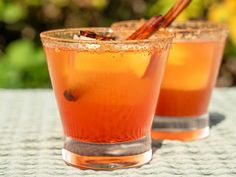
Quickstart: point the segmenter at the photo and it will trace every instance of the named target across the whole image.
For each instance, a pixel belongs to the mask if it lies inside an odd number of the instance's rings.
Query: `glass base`
[[[189,117],[169,117],[155,116],[154,119],[152,127],[152,138],[155,140],[165,140],[165,139],[169,140],[190,141],[191,141],[204,138],[208,136],[209,136],[209,118],[208,114],[205,114],[201,116]]]
[[[65,141],[64,147],[62,150],[62,156],[64,161],[69,165],[83,169],[104,170],[112,170],[124,168],[128,168],[140,166],[150,161],[152,157],[151,140],[150,136],[134,141],[130,142],[116,143],[108,143],[104,144],[100,143],[90,143],[80,142],[71,138],[67,137]]]

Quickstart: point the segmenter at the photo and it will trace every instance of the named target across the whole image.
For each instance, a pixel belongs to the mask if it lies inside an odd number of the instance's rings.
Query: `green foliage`
[[[22,87],[22,85],[20,77],[19,72],[10,66],[10,65],[7,61],[6,59],[1,59],[2,61],[0,63],[0,72],[1,70],[0,79],[0,87],[3,88],[15,88]]]
[[[5,88],[50,87],[50,83],[44,53],[39,38],[39,33],[49,29],[88,26],[108,26],[115,21],[135,19],[145,18],[149,18],[154,15],[163,14],[169,10],[176,0],[72,0],[0,0],[0,86]],[[225,52],[225,58],[234,58],[236,54],[236,0],[192,0],[190,6],[181,14],[177,20],[200,19],[208,19],[219,22],[224,22],[229,25],[230,39]]]
[[[147,17],[149,18],[155,15],[159,14],[164,15],[171,7],[175,2],[176,1],[170,0],[158,0],[157,2],[150,6],[150,7],[148,11],[147,12]]]
[[[204,18],[204,13],[207,7],[207,5],[209,1],[210,0],[192,0],[191,4],[184,10],[178,18],[182,20],[193,19]]]
[[[25,39],[21,39],[12,42],[7,46],[5,55],[2,55],[0,59],[0,69],[1,73],[0,78],[0,87],[6,88],[10,87],[14,88],[33,87],[50,87],[45,57],[42,48],[37,48],[34,46],[34,42]]]
[[[25,3],[29,6],[40,6],[42,4],[42,0],[25,0]]]
[[[92,0],[92,4],[95,8],[100,9],[104,9],[104,6],[105,8],[107,4],[107,0]]]
[[[34,55],[34,47],[32,42],[28,40],[24,40],[18,40],[11,43],[7,46],[6,51],[6,57],[8,58],[10,65],[16,69],[21,70],[22,70],[33,65],[34,64],[34,60],[31,57],[29,57]]]
[[[22,19],[26,16],[26,11],[23,6],[19,3],[5,3],[4,5],[2,1],[2,6],[1,15],[4,22],[9,23],[14,23]],[[0,7],[1,9],[1,4]]]
[[[0,1],[0,19],[4,18],[3,17],[4,5],[3,1]]]

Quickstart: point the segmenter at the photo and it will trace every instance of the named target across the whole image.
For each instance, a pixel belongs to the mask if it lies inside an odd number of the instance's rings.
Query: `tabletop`
[[[205,139],[193,142],[163,141],[162,144],[153,143],[153,158],[150,163],[139,168],[124,169],[112,171],[104,171],[82,170],[67,166],[63,161],[61,157],[61,149],[63,145],[63,137],[62,128],[54,96],[52,90],[43,89],[39,90],[8,90],[0,89],[0,176],[21,177],[36,176],[38,177],[59,176],[110,177],[114,176],[121,177],[171,177],[175,176],[180,177],[184,176],[191,177],[213,176],[215,177],[236,176],[236,88],[225,88],[223,89],[215,89],[212,97],[210,108],[210,123],[211,129],[210,136]]]

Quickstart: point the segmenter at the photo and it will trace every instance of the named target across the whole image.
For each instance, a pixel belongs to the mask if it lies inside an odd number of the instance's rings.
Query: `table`
[[[200,177],[205,176],[230,176],[228,177],[236,176],[236,88],[226,88],[222,89],[215,89],[210,107],[211,114],[210,118],[211,124],[211,134],[209,138],[193,142],[184,143],[175,141],[165,141],[160,145],[154,147],[153,159],[150,163],[139,168],[125,169],[113,171],[106,171],[80,170],[66,165],[61,158],[61,149],[63,141],[62,129],[54,97],[52,90],[43,89],[31,90],[8,90],[0,89],[0,176],[21,177],[35,176],[40,177],[54,176],[61,177],[59,176],[110,177],[114,176],[121,177],[171,177],[175,176],[179,177],[186,176]]]

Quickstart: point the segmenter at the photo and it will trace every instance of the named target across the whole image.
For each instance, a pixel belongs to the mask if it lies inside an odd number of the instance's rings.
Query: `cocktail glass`
[[[190,21],[188,22],[181,22],[175,23],[167,29],[173,32],[175,36],[165,72],[153,124],[152,135],[152,139],[166,139],[188,141],[203,138],[209,136],[209,118],[208,107],[213,88],[215,84],[224,49],[227,33],[227,29],[224,25],[210,22]],[[118,22],[112,25],[112,29],[136,29],[144,23],[144,19],[139,21],[128,21]]]
[[[139,41],[137,40],[129,41],[124,39],[134,31],[113,31],[109,28],[80,28],[76,29],[68,29],[47,31],[40,34],[47,60],[50,76],[60,113],[65,136],[64,148],[62,150],[62,155],[64,160],[67,164],[85,169],[108,170],[138,166],[150,161],[152,155],[150,139],[151,129],[151,125],[155,110],[156,103],[160,87],[173,34],[166,32],[160,32],[154,35],[151,39]],[[113,35],[119,39],[115,41],[104,41],[81,39],[77,38],[81,30],[85,31],[87,30],[95,32],[102,35]]]

